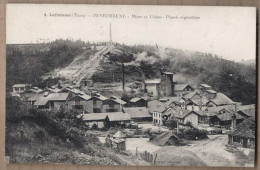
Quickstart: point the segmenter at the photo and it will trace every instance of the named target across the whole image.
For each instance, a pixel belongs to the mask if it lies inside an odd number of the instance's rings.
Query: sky
[[[101,5],[81,5],[27,4],[7,4],[6,44],[14,44],[37,43],[41,39],[52,41],[56,39],[68,39],[88,41],[92,42],[105,41],[109,41],[109,26],[111,23],[112,33],[112,39],[114,42],[123,43],[130,45],[140,44],[155,45],[180,49],[212,53],[219,55],[226,59],[237,61],[255,59],[256,55],[256,9],[253,7],[207,7],[175,6],[143,6]],[[142,18],[135,17],[140,15]],[[113,17],[107,16],[112,14]],[[105,18],[102,14],[106,14]]]

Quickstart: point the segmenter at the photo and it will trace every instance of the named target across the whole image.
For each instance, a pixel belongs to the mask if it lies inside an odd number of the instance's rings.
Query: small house
[[[128,106],[131,107],[148,107],[148,103],[146,99],[142,98],[139,98],[135,97],[137,98],[132,98],[129,102]]]
[[[229,137],[228,143],[232,145],[234,145],[245,148],[250,148],[255,149],[255,142],[256,132],[255,134],[256,128],[256,122],[254,117],[250,117],[245,120],[240,124],[237,126],[236,127],[234,131],[229,133],[228,135]]]
[[[34,106],[35,106],[42,109],[60,109],[62,107],[66,107],[67,101],[69,97],[69,93],[53,93],[45,95],[37,100],[34,104]]]
[[[131,118],[131,120],[135,121],[136,122],[151,121],[152,121],[152,117],[149,113],[148,109],[145,107],[126,107],[128,108],[124,108],[123,111],[124,112],[129,114]]]
[[[92,113],[93,112],[92,107],[92,102],[90,101],[91,97],[91,96],[85,94],[83,95],[78,95],[73,97],[68,100],[67,104],[67,108],[70,109],[83,111],[88,113]]]
[[[222,93],[217,93],[215,98],[209,100],[206,104],[207,107],[216,107],[226,105],[233,105],[236,103],[232,101],[232,100]]]
[[[125,107],[126,103],[126,102],[114,96],[111,97],[103,102],[101,108],[101,110],[103,113],[108,112],[121,112],[124,105]]]
[[[193,87],[192,87],[188,84],[174,84],[174,95],[179,96],[177,97],[181,97],[190,92],[194,90]]]
[[[82,119],[89,128],[94,129],[101,129],[109,126],[109,118],[107,114],[105,113],[91,113],[89,114],[84,114],[82,115]]]
[[[22,93],[26,91],[27,90],[28,90],[29,85],[27,84],[15,84],[11,87],[13,88],[13,93]]]
[[[130,125],[131,118],[129,114],[128,113],[118,112],[113,112],[111,113],[105,113],[108,115],[110,126],[115,127],[126,127]]]

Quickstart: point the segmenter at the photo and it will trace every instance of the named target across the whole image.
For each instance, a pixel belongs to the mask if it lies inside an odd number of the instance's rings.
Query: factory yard
[[[134,155],[136,154],[136,149],[138,153],[142,153],[146,151],[151,153],[155,156],[157,153],[157,158],[154,165],[164,165],[183,166],[187,166],[191,165],[196,166],[238,166],[237,163],[238,159],[236,153],[232,153],[228,151],[226,146],[228,138],[228,135],[209,135],[209,138],[204,140],[191,141],[190,140],[186,146],[158,146],[150,142],[148,138],[126,138],[126,151]],[[105,137],[99,137],[100,141],[105,144]],[[240,152],[241,155],[245,153]]]

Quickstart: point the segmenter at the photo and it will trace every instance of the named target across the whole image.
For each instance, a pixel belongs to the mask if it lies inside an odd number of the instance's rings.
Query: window
[[[20,90],[23,91],[24,91],[24,87],[20,87]]]
[[[16,90],[14,91],[19,91],[19,88],[17,87],[13,88]]]

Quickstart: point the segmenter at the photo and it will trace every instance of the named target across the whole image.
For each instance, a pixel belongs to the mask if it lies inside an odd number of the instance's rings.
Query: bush
[[[192,129],[187,129],[189,130],[184,129],[179,131],[181,132],[177,135],[180,137],[184,139],[191,140],[206,139],[208,138],[207,133],[208,132],[204,130]]]

